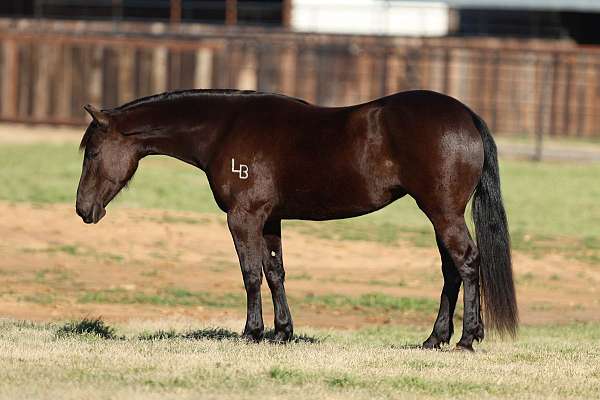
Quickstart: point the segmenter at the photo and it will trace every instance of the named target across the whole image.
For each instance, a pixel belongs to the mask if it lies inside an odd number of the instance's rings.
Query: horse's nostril
[[[76,208],[76,212],[78,216],[79,215],[85,223],[91,223],[92,221],[91,212],[87,212],[81,207],[77,206]]]
[[[76,211],[77,215],[78,215],[83,218],[85,215],[85,214],[81,208],[80,207],[76,207]]]

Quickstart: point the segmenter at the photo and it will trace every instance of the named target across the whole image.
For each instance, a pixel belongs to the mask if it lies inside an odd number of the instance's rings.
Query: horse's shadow
[[[173,330],[161,330],[151,333],[144,333],[138,336],[138,340],[164,340],[173,339],[196,340],[210,340],[214,341],[233,340],[243,340],[243,336],[238,333],[224,328],[206,328],[182,332],[178,332]],[[324,339],[313,336],[304,335],[294,335],[289,343],[308,343],[313,344],[321,342]],[[275,339],[275,330],[267,330],[264,335],[264,341],[270,343],[281,343]]]

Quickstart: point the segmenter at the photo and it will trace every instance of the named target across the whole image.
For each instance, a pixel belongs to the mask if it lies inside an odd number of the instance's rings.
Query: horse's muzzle
[[[94,204],[91,208],[87,209],[87,210],[80,206],[76,206],[76,210],[77,214],[81,217],[84,223],[89,224],[95,224],[99,222],[106,214],[106,209],[100,205]]]

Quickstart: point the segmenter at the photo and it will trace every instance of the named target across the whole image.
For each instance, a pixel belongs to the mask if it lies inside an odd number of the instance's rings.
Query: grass
[[[58,245],[50,244],[44,248],[26,248],[20,249],[25,253],[46,253],[50,254],[57,253],[61,253],[78,257],[92,257],[97,260],[106,260],[116,262],[120,262],[124,261],[124,257],[122,255],[105,252],[98,252],[92,248],[85,248],[75,244],[64,244]]]
[[[115,329],[107,325],[104,321],[99,318],[94,319],[84,318],[83,320],[79,321],[68,322],[59,328],[56,333],[57,337],[61,337],[79,335],[89,335],[105,339],[116,339]]]
[[[525,327],[516,342],[508,342],[486,339],[475,354],[447,351],[424,351],[415,348],[429,332],[424,328],[390,326],[350,331],[308,331],[303,336],[314,340],[299,340],[285,346],[264,342],[257,344],[245,342],[227,327],[184,327],[186,323],[176,322],[172,328],[169,321],[155,321],[155,325],[164,327],[162,332],[148,333],[145,327],[132,323],[113,327],[99,320],[86,320],[63,325],[26,323],[2,320],[0,324],[0,398],[22,399],[55,397],[101,399],[194,398],[244,399],[252,397],[298,399],[358,399],[507,398],[557,399],[596,398],[600,390],[600,324],[577,324],[562,326]]]
[[[501,160],[502,183],[514,248],[540,255],[550,252],[558,252],[592,263],[600,263],[600,186],[598,180],[600,164],[546,163]],[[58,144],[37,143],[33,144],[0,144],[0,200],[13,202],[50,203],[73,203],[81,166],[81,155],[77,152],[76,144]],[[165,157],[150,157],[143,160],[130,188],[114,201],[112,207],[139,207],[184,210],[212,213],[220,212],[216,205],[204,174],[193,167]],[[433,232],[429,222],[416,206],[413,200],[407,197],[375,213],[353,219],[315,223],[294,221],[285,222],[286,226],[317,236],[339,240],[368,240],[391,244],[400,239],[407,239],[420,246],[434,246]],[[203,223],[203,219],[187,218],[162,222],[192,224]]]
[[[213,340],[220,341],[225,340],[242,339],[241,335],[228,329],[220,328],[202,328],[204,329],[190,330],[178,333],[175,329],[165,330],[161,330],[154,332],[144,332],[138,336],[138,340],[170,340],[175,339],[198,340]],[[298,343],[302,342],[307,343],[316,343],[321,339],[306,335],[294,335],[290,342],[294,343]],[[264,332],[264,340],[267,342],[275,342],[275,331],[271,329]]]
[[[375,309],[383,311],[420,312],[428,313],[437,311],[439,304],[437,300],[422,298],[396,297],[381,293],[367,293],[355,297],[337,294],[317,295],[310,295],[305,297],[304,302],[309,304],[320,305],[335,309],[352,308]]]
[[[47,305],[54,303],[55,299],[54,295],[47,293],[32,293],[20,297],[17,299],[21,302],[40,304]]]
[[[199,306],[211,308],[243,308],[245,304],[245,297],[242,292],[217,294],[208,292],[192,291],[179,288],[165,288],[153,293],[130,291],[120,288],[84,292],[77,301],[83,304],[95,303],[104,304],[141,304],[170,307],[175,306]],[[407,312],[429,314],[436,312],[438,308],[438,301],[425,298],[397,297],[381,293],[369,293],[356,296],[351,296],[338,294],[310,295],[300,298],[289,296],[290,303],[295,307],[322,307],[334,310],[362,310],[366,312]],[[269,295],[265,295],[266,302],[265,307],[269,307],[270,303]],[[29,300],[36,303],[35,299]]]
[[[128,291],[124,289],[119,288],[115,289],[110,289],[93,291],[89,291],[80,296],[78,300],[79,303],[125,304],[148,304],[160,306],[202,306],[218,308],[231,308],[242,307],[245,303],[245,297],[240,293],[232,293],[218,294],[207,292],[191,291],[179,288],[166,288],[161,290],[156,293],[151,293]]]

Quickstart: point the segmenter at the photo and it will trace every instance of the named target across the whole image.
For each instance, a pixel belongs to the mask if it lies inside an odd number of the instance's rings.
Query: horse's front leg
[[[264,229],[264,237],[266,254],[264,254],[263,265],[264,271],[272,296],[274,308],[275,341],[285,342],[290,340],[293,336],[293,324],[287,301],[284,285],[285,271],[284,271],[281,240],[281,222],[279,220],[266,222]]]
[[[258,341],[262,339],[264,332],[264,326],[262,314],[261,294],[262,272],[262,260],[265,252],[262,232],[264,224],[264,219],[258,216],[250,214],[246,211],[240,210],[234,210],[229,212],[227,218],[228,224],[238,256],[240,264],[247,296],[247,317],[243,335],[247,339]]]

